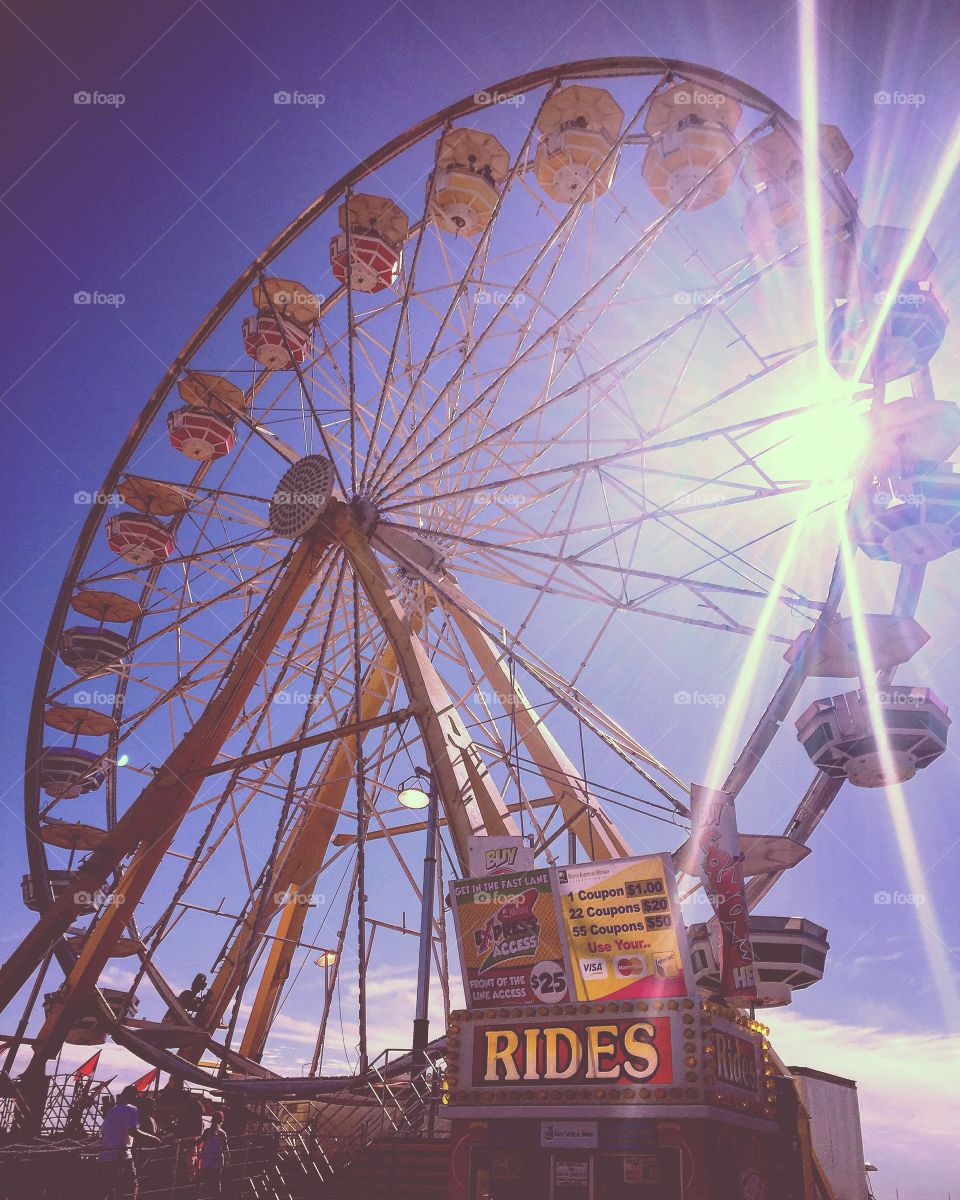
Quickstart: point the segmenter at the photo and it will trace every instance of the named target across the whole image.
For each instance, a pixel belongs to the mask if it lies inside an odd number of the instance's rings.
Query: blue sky
[[[39,642],[84,512],[74,493],[94,490],[163,369],[226,287],[260,249],[324,187],[391,137],[446,104],[495,82],[550,63],[616,54],[661,55],[705,64],[737,76],[796,113],[800,111],[796,6],[783,0],[724,4],[531,3],[521,9],[498,0],[473,8],[427,3],[323,5],[295,0],[276,6],[201,0],[153,6],[34,4],[1,3],[7,103],[0,225],[6,253],[7,350],[1,387],[4,568],[0,589],[6,717],[2,732],[6,821],[2,850],[6,949],[27,923],[16,885],[25,864],[17,814],[24,735]],[[868,1156],[881,1163],[877,1195],[932,1200],[957,1181],[945,1113],[957,1057],[917,931],[924,904],[877,905],[875,893],[910,893],[883,795],[846,789],[816,836],[813,856],[770,898],[766,911],[798,911],[830,928],[832,951],[826,979],[773,1022],[783,1058],[860,1078]],[[820,115],[840,126],[857,154],[849,175],[866,223],[912,224],[947,141],[957,105],[951,91],[960,59],[960,5],[902,3],[819,5]],[[955,917],[956,756],[950,752],[905,791],[950,962],[956,970],[960,933]],[[919,616],[934,638],[901,679],[930,685],[951,705],[957,702],[955,558],[932,568]],[[661,711],[639,710],[633,731],[692,779],[704,772],[721,714],[708,708],[693,746]],[[788,726],[740,808],[771,814],[787,808],[806,784]],[[731,688],[739,650],[700,644],[681,656],[674,687],[723,693]],[[929,237],[941,259],[936,281],[948,308],[956,310],[960,277],[953,220],[960,194],[954,182],[933,220]],[[954,399],[957,338],[954,334],[933,365],[940,398]],[[281,106],[273,97],[284,90],[323,94],[322,105]],[[760,668],[758,699],[772,692],[780,669],[774,656]],[[77,305],[77,291],[123,296],[122,304]],[[117,103],[76,104],[81,91],[117,97]],[[900,93],[921,103],[878,103],[878,93]]]

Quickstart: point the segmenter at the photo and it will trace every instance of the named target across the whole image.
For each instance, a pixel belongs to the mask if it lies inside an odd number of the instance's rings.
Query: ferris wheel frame
[[[721,72],[679,60],[644,57],[612,57],[548,67],[510,79],[449,106],[397,136],[330,186],[274,239],[225,292],[165,372],[120,449],[102,485],[103,496],[115,491],[126,463],[163,406],[181,375],[246,291],[297,238],[353,188],[402,153],[457,120],[483,110],[501,100],[567,81],[626,77],[679,78],[715,88],[776,120],[800,139],[800,126],[783,108],[757,90]],[[39,766],[44,724],[44,712],[59,642],[77,576],[105,516],[102,506],[91,507],[70,559],[45,637],[34,692],[27,738],[24,811],[29,869],[42,915],[53,902],[46,852],[40,835]],[[267,1096],[312,1096],[341,1087],[344,1081],[319,1078],[287,1080],[264,1073],[262,1079],[230,1079],[214,1075],[144,1040],[118,1020],[97,989],[92,993],[104,1024],[115,1041],[152,1065],[229,1094]],[[768,744],[804,681],[803,654],[790,667],[780,688],[745,748],[728,783],[738,791]],[[841,178],[821,160],[821,182],[850,221],[857,220],[856,202]],[[825,791],[821,783],[819,794],[804,796],[795,824],[808,830],[823,815]],[[823,629],[836,612],[843,587],[838,572],[817,620],[810,648],[816,647],[816,631]],[[62,937],[53,950],[61,969],[68,974],[77,956]],[[224,1063],[250,1070],[250,1062],[224,1047]],[[345,286],[324,300],[322,312],[342,297]],[[115,800],[113,772],[108,775],[108,803]],[[274,448],[291,463],[297,460],[280,444]],[[204,469],[201,465],[192,482],[202,482]],[[752,901],[760,898],[760,887],[753,887]],[[919,594],[919,580],[906,586]]]

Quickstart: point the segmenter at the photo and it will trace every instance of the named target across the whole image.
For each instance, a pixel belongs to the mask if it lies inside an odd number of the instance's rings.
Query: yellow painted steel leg
[[[255,905],[239,929],[211,985],[197,1021],[203,1027],[211,1032],[222,1018],[238,983],[241,966],[245,962],[251,943],[267,926],[279,907],[275,897],[284,895],[291,886],[301,891],[316,875],[322,865],[349,787],[354,778],[353,737],[338,741],[320,781],[286,841],[278,857],[276,870],[263,905]],[[360,720],[372,719],[386,706],[395,688],[397,664],[392,648],[387,646],[365,679],[361,695]],[[244,1040],[255,1052],[249,1055],[257,1059],[262,1052],[268,1031],[272,1006],[269,995],[274,985],[264,973]],[[278,952],[277,970],[288,970],[295,944],[287,943]],[[256,910],[259,906],[262,923],[256,924]],[[191,1057],[191,1050],[183,1048],[184,1057]],[[305,918],[307,909],[302,905],[301,918]]]
[[[289,891],[276,929],[259,989],[240,1045],[240,1054],[258,1061],[262,1055],[266,1032],[271,1024],[282,987],[288,977],[293,950],[302,932],[310,898],[293,886]]]
[[[487,832],[516,832],[515,823],[488,773],[477,771],[474,779],[464,763],[463,748],[465,733],[450,697],[419,638],[412,633],[409,620],[390,587],[381,566],[366,537],[349,511],[341,508],[334,519],[335,533],[345,548],[370,603],[395,652],[405,685],[416,714],[425,749],[461,866],[466,869],[469,834]]]
[[[568,826],[589,858],[599,860],[628,857],[631,852],[628,844],[609,817],[590,794],[583,779],[541,718],[531,706],[515,678],[511,674],[500,650],[474,621],[457,607],[450,606],[449,614],[480,668],[513,720],[517,733],[554,796]]]

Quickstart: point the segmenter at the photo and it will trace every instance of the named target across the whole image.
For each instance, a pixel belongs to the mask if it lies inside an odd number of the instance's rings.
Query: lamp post
[[[315,961],[317,966],[322,966],[324,970],[325,986],[325,997],[329,991],[330,985],[329,977],[330,973],[330,968],[337,962],[337,952],[333,950],[323,949],[322,952]]]
[[[417,989],[412,1048],[414,1061],[419,1057],[424,1069],[427,1065],[425,1050],[428,1043],[428,1017],[430,974],[430,958],[432,949],[433,899],[436,881],[439,798],[434,779],[429,771],[418,767],[415,771],[416,776],[427,783],[426,790],[416,784],[403,786],[398,796],[399,803],[412,810],[427,808],[426,843],[423,870]]]

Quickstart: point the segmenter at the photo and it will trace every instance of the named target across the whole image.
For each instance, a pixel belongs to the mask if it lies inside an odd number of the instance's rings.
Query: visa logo
[[[607,979],[607,964],[605,960],[601,958],[586,958],[580,960],[580,969],[583,978],[603,979]]]

